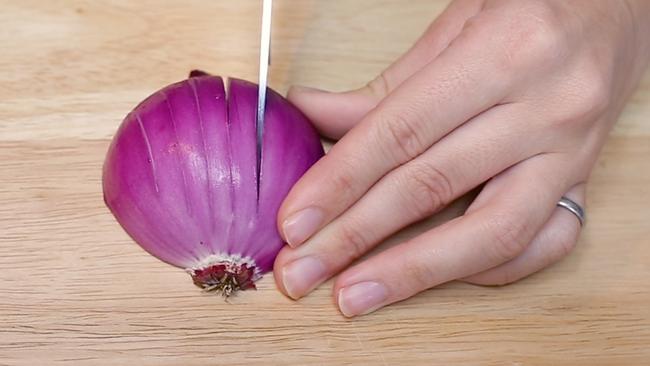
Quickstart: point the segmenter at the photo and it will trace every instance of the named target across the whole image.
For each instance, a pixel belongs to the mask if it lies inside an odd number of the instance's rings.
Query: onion
[[[147,252],[163,261],[186,270],[196,285],[206,290],[215,290],[227,296],[235,291],[255,288],[254,282],[272,268],[275,257],[284,244],[277,230],[276,217],[279,206],[291,187],[305,171],[324,154],[318,135],[303,114],[276,92],[268,89],[258,194],[255,116],[256,118],[257,84],[230,78],[227,95],[222,78],[193,70],[189,78],[161,89],[141,102],[123,121],[109,147],[103,170],[103,187],[105,203],[128,234]]]

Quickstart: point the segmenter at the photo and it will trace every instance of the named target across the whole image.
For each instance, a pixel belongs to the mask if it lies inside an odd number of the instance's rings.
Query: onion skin
[[[228,296],[232,291],[255,288],[254,281],[272,268],[275,257],[284,244],[277,230],[276,217],[281,202],[299,177],[324,154],[319,136],[303,114],[276,92],[268,88],[258,199],[255,119],[257,96],[257,84],[230,78],[227,95],[222,78],[194,70],[188,79],[169,85],[145,99],[123,121],[109,147],[103,170],[103,186],[105,203],[128,234],[147,252],[163,261],[186,270],[192,275],[195,284],[207,290],[217,290]]]

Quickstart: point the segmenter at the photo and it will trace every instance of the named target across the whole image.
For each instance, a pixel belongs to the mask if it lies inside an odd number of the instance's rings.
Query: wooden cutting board
[[[123,117],[136,103],[161,86],[185,77],[192,68],[254,80],[256,73],[260,3],[256,1],[160,1],[0,0],[0,323],[0,365],[447,365],[452,363],[494,365],[623,365],[650,364],[650,77],[644,80],[608,141],[589,186],[589,219],[576,250],[562,262],[514,285],[492,288],[450,283],[365,317],[351,320],[341,317],[332,302],[329,282],[298,303],[279,294],[270,275],[261,281],[258,292],[247,292],[225,303],[220,297],[199,292],[186,274],[148,256],[126,236],[102,203],[100,172],[108,142]],[[405,50],[443,8],[447,1],[279,0],[275,6],[271,86],[284,93],[290,84],[303,84],[337,90],[361,86]],[[393,241],[405,239],[461,211],[463,201],[436,218],[399,234]]]

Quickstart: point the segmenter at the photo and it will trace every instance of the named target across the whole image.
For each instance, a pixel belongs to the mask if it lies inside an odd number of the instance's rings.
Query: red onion
[[[277,231],[276,217],[280,204],[294,183],[324,153],[319,137],[303,114],[276,92],[268,89],[258,198],[255,118],[257,98],[257,84],[230,78],[227,93],[221,78],[194,70],[188,79],[168,86],[145,99],[125,118],[112,141],[104,164],[103,177],[104,201],[120,224],[139,245],[152,255],[169,264],[186,269],[197,286],[207,290],[217,290],[227,296],[233,291],[255,288],[254,282],[272,268],[275,257],[284,244]]]

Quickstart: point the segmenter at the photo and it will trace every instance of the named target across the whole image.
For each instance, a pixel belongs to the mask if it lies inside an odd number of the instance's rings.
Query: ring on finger
[[[585,211],[582,206],[577,203],[569,198],[563,196],[556,205],[567,210],[576,216],[579,221],[581,226],[583,226],[585,221]]]

